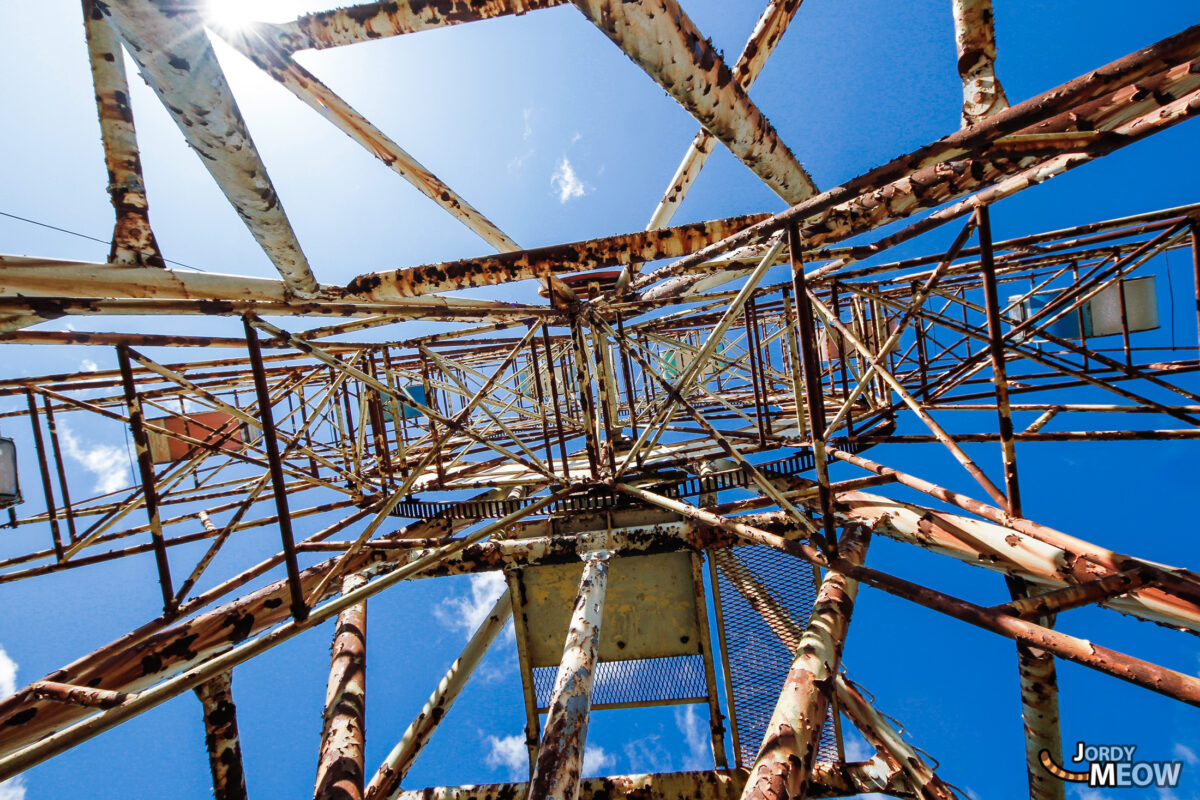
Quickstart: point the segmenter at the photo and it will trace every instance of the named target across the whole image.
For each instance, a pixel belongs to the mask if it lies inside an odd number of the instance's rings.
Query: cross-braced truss
[[[198,10],[167,0],[84,0],[86,31],[116,219],[109,264],[0,256],[0,342],[114,347],[119,370],[0,380],[0,396],[20,399],[3,424],[29,426],[41,479],[10,524],[43,532],[36,546],[0,559],[2,584],[152,553],[163,615],[0,702],[0,779],[19,773],[192,688],[203,703],[216,797],[246,796],[231,685],[234,667],[336,616],[338,620],[316,783],[317,798],[692,797],[768,800],[867,793],[946,799],[958,796],[845,673],[840,658],[860,583],[1015,641],[1031,798],[1065,796],[1047,764],[1063,764],[1054,662],[1063,658],[1191,705],[1200,705],[1200,679],[1070,635],[1055,625],[1059,613],[1091,603],[1192,634],[1200,631],[1200,579],[1194,572],[1114,552],[1023,517],[1016,443],[1200,438],[1197,342],[1156,339],[1159,266],[1173,255],[1200,268],[1200,204],[994,241],[988,208],[1006,197],[1189,118],[1200,111],[1200,28],[1189,29],[1011,108],[996,76],[989,1],[953,2],[964,94],[962,130],[822,192],[746,93],[800,4],[771,0],[739,60],[728,65],[673,0],[572,2],[702,125],[646,231],[526,251],[293,59],[295,53],[558,6],[562,0],[370,4],[217,34],[494,247],[501,254],[361,275],[343,287],[320,283],[307,262],[227,84]],[[367,599],[404,580],[503,570],[508,588],[377,771],[363,760]],[[281,275],[278,280],[167,269],[151,230],[120,47],[122,43]],[[530,756],[529,784],[403,790],[405,774],[508,619],[515,620]],[[708,705],[714,771],[580,779],[590,710],[681,702]],[[786,211],[670,227],[676,209],[718,141],[789,204]],[[865,565],[874,534],[1004,574],[1009,592],[987,608]],[[135,484],[92,497],[65,468],[62,425],[127,432],[137,453]],[[240,334],[213,336],[37,331],[45,320],[95,314],[238,316]],[[977,487],[972,497],[875,460],[905,444],[939,444]],[[960,227],[951,247],[925,257],[884,262],[888,249],[947,223]],[[279,552],[209,579],[211,565],[240,557],[234,542],[249,535],[275,538]],[[454,290],[524,282],[526,303],[466,298]],[[844,717],[876,750],[870,761],[846,763],[841,733]],[[225,358],[174,362],[168,348],[223,347]],[[994,443],[1001,457],[983,465],[963,445]],[[906,225],[863,245],[863,235],[908,218]],[[412,322],[447,322],[439,332],[413,332]],[[889,486],[923,502],[890,499]]]

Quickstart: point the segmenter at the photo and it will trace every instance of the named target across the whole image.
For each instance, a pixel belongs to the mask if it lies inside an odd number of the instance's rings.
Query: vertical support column
[[[127,346],[121,345],[116,348],[129,417],[130,430],[135,446],[139,471],[143,488],[144,501],[150,526],[155,557],[163,598],[165,613],[172,614],[177,606],[174,598],[169,563],[163,538],[158,506],[158,498],[147,436],[143,426],[144,421],[140,397],[136,390]]]
[[[554,361],[552,346],[547,324],[542,323],[542,335],[545,352],[547,370],[555,417],[555,424],[558,437],[563,476],[564,480],[571,480],[569,461],[566,445],[566,438],[562,423],[562,396],[559,390],[557,378],[558,366]]]
[[[194,690],[203,705],[206,745],[208,753],[215,800],[246,800],[247,794],[235,707],[232,695],[232,672],[223,672],[198,686]]]
[[[996,47],[992,0],[953,0],[953,14],[955,27],[958,70],[963,84],[962,122],[965,127],[1008,107],[1007,99],[995,72]]]
[[[584,423],[585,433],[585,447],[589,463],[591,478],[599,479],[600,456],[593,397],[591,389],[591,378],[587,365],[586,345],[580,321],[576,318],[571,321],[571,332],[575,358],[575,371],[580,408]]]
[[[1055,661],[1051,653],[1019,643],[1017,648],[1030,796],[1031,800],[1063,800],[1065,794],[1064,783],[1046,773],[1040,764],[1040,752],[1047,749],[1058,763],[1062,763]],[[986,205],[976,211],[980,245],[980,259],[983,277],[990,350],[1004,464],[1008,514],[1022,516],[1011,412],[999,312],[999,301],[995,275],[989,213]],[[1025,582],[1013,580],[1008,585],[1014,599],[1029,596],[1029,588]]]
[[[39,463],[41,480],[56,558],[60,562],[64,560],[64,554],[53,491],[50,479],[42,432],[36,404],[32,390],[26,387],[26,394],[32,431]]]
[[[77,537],[71,499],[55,420],[51,401],[48,396],[43,396],[43,405],[57,473],[58,481],[62,496],[64,517],[67,524],[69,540],[73,543]]]
[[[1015,516],[1021,516],[1021,509],[1015,449],[1001,323],[999,313],[999,301],[995,272],[989,214],[987,206],[981,206],[976,212],[980,250],[980,260],[985,298],[985,304],[994,389],[999,417],[999,430],[1002,446],[1008,512]]]
[[[629,357],[624,347],[619,347],[625,391],[625,398],[628,405],[631,430],[631,436],[635,441],[638,437],[637,416],[636,410],[638,403],[636,397],[636,388],[633,380]],[[625,336],[622,314],[616,313],[616,323],[618,335],[621,341],[628,343]]]
[[[715,768],[724,770],[728,765],[724,739],[725,735],[724,719],[718,701],[711,635],[708,622],[708,613],[703,575],[702,556],[694,552],[690,556],[697,611],[697,619],[700,636],[700,645],[704,667],[710,722],[710,734]]]
[[[821,389],[820,369],[815,338],[815,325],[810,298],[808,296],[801,257],[802,245],[798,224],[788,226],[788,239],[792,273],[793,290],[795,297],[798,333],[805,383],[815,467],[819,485],[819,499],[824,525],[824,540],[821,544],[827,552],[832,551],[836,542],[836,531],[834,523],[825,448],[826,417],[824,400]]]
[[[823,727],[833,695],[837,671],[859,584],[840,573],[828,571],[821,585],[809,624],[803,634],[742,796],[742,800],[802,800],[806,797]],[[847,527],[838,550],[854,565],[863,563],[870,535],[864,527]]]
[[[598,548],[585,554],[583,572],[557,677],[548,710],[545,731],[529,786],[528,800],[577,800],[590,713],[591,693],[597,658],[603,608],[607,585],[610,553]]]
[[[497,636],[504,627],[513,611],[512,593],[506,590],[496,602],[488,615],[476,630],[461,654],[452,664],[419,713],[382,764],[366,789],[365,796],[366,800],[384,800],[396,791],[419,754],[449,710]],[[339,795],[337,800],[342,800],[345,796]]]
[[[530,777],[536,764],[540,738],[540,722],[537,706],[535,690],[531,678],[532,673],[530,656],[528,646],[528,620],[525,612],[526,604],[522,569],[517,569],[505,570],[506,581],[513,606],[513,618],[526,717],[526,746],[528,753]],[[551,531],[553,534],[553,520],[551,520]]]
[[[266,451],[277,512],[285,563],[287,569],[292,615],[298,622],[308,617],[308,608],[304,601],[287,497],[270,397],[256,328],[245,318],[243,322],[263,433],[263,444]]]
[[[1196,303],[1197,333],[1197,343],[1200,348],[1200,222],[1192,221],[1190,226],[1193,260],[1193,276],[1194,282],[1193,286]]]
[[[322,737],[314,796],[315,800],[362,800],[364,783],[366,628],[366,601],[347,607],[338,617],[327,690]],[[364,577],[352,573],[342,580],[343,595],[367,583]]]

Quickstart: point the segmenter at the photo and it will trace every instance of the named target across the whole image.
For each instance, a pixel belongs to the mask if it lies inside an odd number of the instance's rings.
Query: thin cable
[[[5,212],[0,210],[0,216],[6,217],[70,235],[96,242],[111,247],[111,242],[84,234]],[[175,264],[184,268],[201,272],[209,271],[173,260],[164,258],[164,262]],[[155,255],[147,251],[138,251],[145,255]]]
[[[1166,270],[1170,304],[1170,312],[1171,345],[1173,351],[1176,345],[1175,330],[1175,303],[1169,258],[1169,249],[1164,249],[1163,253],[1166,264]]]

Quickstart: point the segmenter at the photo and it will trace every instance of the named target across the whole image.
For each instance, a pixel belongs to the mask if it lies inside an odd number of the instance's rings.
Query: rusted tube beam
[[[645,774],[588,778],[580,781],[578,800],[739,800],[747,776],[743,769],[718,769],[709,771]],[[877,792],[898,797],[912,797],[901,773],[876,759],[870,762],[839,764],[819,761],[815,766],[809,798],[831,798],[871,792]],[[527,792],[528,783],[495,784],[433,787],[399,792],[392,800],[492,800],[524,796]]]
[[[443,547],[426,554],[407,564],[319,607],[303,621],[289,621],[267,634],[247,641],[245,629],[255,625],[256,619],[236,620],[242,627],[234,635],[239,643],[228,650],[228,637],[215,648],[219,653],[204,660],[197,660],[198,650],[187,650],[185,655],[195,664],[188,671],[157,682],[157,673],[163,670],[162,661],[147,660],[145,650],[132,653],[135,662],[139,659],[143,685],[153,684],[115,708],[81,719],[52,734],[21,748],[14,736],[5,736],[6,755],[0,758],[0,781],[5,779],[66,750],[230,669],[331,618],[345,609],[404,580],[423,574],[442,559],[501,530],[567,495],[566,490],[541,498],[531,506],[509,515]],[[0,704],[7,707],[28,702],[28,690],[23,690]],[[30,721],[37,711],[23,718]],[[1,707],[0,714],[12,720]],[[27,724],[22,734],[30,733]]]
[[[1200,26],[1195,26],[987,118],[983,121],[905,155],[806,201],[716,244],[636,279],[632,285],[637,291],[670,276],[679,275],[723,253],[757,242],[797,220],[807,248],[828,245],[991,185],[1008,176],[1030,172],[1030,158],[1013,159],[994,146],[998,140],[1027,128],[1036,133],[1072,129],[1095,118],[1103,131],[1122,129],[1123,136],[1098,136],[1086,155],[1071,160],[1062,168],[1069,169],[1198,113],[1185,96],[1182,107],[1175,98],[1195,89],[1196,78],[1187,70],[1174,70],[1200,55]],[[1166,93],[1155,98],[1118,95],[1115,91],[1150,78]],[[1166,105],[1172,106],[1168,114],[1154,113]]]
[[[916,797],[922,800],[957,800],[957,795],[942,782],[916,751],[862,695],[856,686],[839,673],[835,677],[836,693],[840,710],[848,716],[880,756],[901,769]]]
[[[741,800],[804,800],[820,743],[822,730],[833,695],[834,685],[857,591],[857,583],[834,571],[829,571],[822,582],[809,623],[803,634],[766,731],[762,745],[752,768]],[[863,527],[848,528],[837,549],[848,562],[862,564],[871,535]]]
[[[989,609],[868,567],[856,565],[843,558],[828,556],[810,545],[769,533],[745,522],[721,517],[685,503],[624,484],[615,484],[618,490],[707,524],[722,528],[751,542],[771,546],[822,567],[839,571],[860,582],[984,629],[1032,646],[1166,696],[1200,707],[1200,679],[1156,665],[1012,616],[996,614]]]
[[[43,680],[31,685],[32,695],[38,699],[91,708],[112,708],[124,702],[130,695],[126,693],[69,684],[47,680]]]
[[[275,501],[291,599],[290,610],[296,621],[302,621],[308,613],[301,586],[290,513],[272,408],[272,400],[267,384],[258,339],[257,330],[248,319],[243,319],[244,328],[256,394],[258,398],[258,411],[262,422],[263,444],[267,454],[272,487]]]
[[[1190,225],[1190,234],[1192,254],[1193,274],[1193,287],[1196,304],[1197,329],[1198,343],[1200,343],[1200,222],[1193,220]]]
[[[511,252],[521,249],[517,243],[468,202],[295,60],[269,36],[252,27],[236,30],[228,30],[217,27],[218,32],[233,46],[302,101],[402,177],[428,198],[438,204],[486,242],[502,252]]]
[[[621,800],[625,798],[644,800],[737,800],[745,782],[744,770],[725,769],[708,771],[630,775],[590,778],[579,781],[579,800]],[[499,784],[434,787],[400,792],[392,800],[492,800],[527,796],[528,783]]]
[[[314,795],[314,800],[362,800],[364,792],[365,703],[367,607],[365,601],[347,608],[338,615],[323,717],[323,726]],[[342,579],[342,593],[350,592],[366,584],[366,579],[357,575],[349,575]]]
[[[146,78],[192,147],[277,269],[293,293],[304,298],[315,294],[319,288],[253,142],[204,29],[203,20],[194,10],[161,0],[140,3],[135,0],[116,0],[105,4],[113,24]]]
[[[290,50],[330,48],[509,15],[520,15],[527,12],[567,4],[568,0],[441,0],[436,3],[403,0],[399,2],[372,2],[304,15],[292,21],[274,26],[281,41]]]
[[[81,686],[94,684],[130,693],[187,670],[200,668],[213,657],[288,619],[288,579],[280,580],[176,625],[146,632],[143,628],[47,676],[49,680],[62,681]],[[435,566],[430,559],[446,549],[405,549],[384,555],[374,552],[359,552],[346,570],[380,578],[436,577],[497,570],[501,567],[547,564],[577,564],[581,537],[536,535],[530,539],[481,542],[456,540]],[[83,712],[63,705],[38,702],[27,688],[0,700],[0,724],[6,731],[0,752],[3,757],[80,721]],[[614,554],[670,553],[684,547],[703,549],[730,545],[732,537],[702,525],[677,523],[614,532],[609,539]],[[396,532],[395,539],[421,539],[451,534],[452,522],[441,520],[416,523]],[[301,572],[301,581],[309,591],[338,562],[335,558]],[[759,517],[760,524],[783,535],[794,535],[794,527],[780,518]],[[545,522],[533,522],[519,530],[526,535],[544,530]],[[280,558],[269,561],[267,568],[278,565]]]
[[[30,421],[38,460],[43,492],[55,555],[59,562],[65,561],[64,552],[50,476],[47,456],[45,451],[44,440],[35,400],[32,389],[26,389],[26,396]]]
[[[1053,591],[1023,597],[992,607],[993,611],[1031,619],[1051,616],[1064,611],[1084,606],[1138,589],[1143,586],[1153,585],[1157,579],[1154,571],[1146,568],[1133,568],[1085,583],[1073,585]]]
[[[358,276],[343,291],[349,297],[383,301],[542,277],[549,273],[578,272],[681,256],[694,252],[764,219],[767,215],[753,214],[684,225],[653,232],[639,232],[484,257],[432,264]]]
[[[419,713],[381,765],[367,787],[364,796],[369,800],[382,800],[393,797],[420,752],[450,709],[499,633],[503,630],[513,612],[512,595],[506,590],[496,602],[488,615],[476,630],[461,654],[452,664]]]
[[[996,46],[992,0],[953,0],[952,4],[957,55],[957,68],[963,84],[963,96],[962,119],[964,128],[991,114],[1008,107],[1008,102],[1003,89],[995,73]]]
[[[148,219],[148,207],[122,51],[117,38],[107,20],[104,5],[96,0],[82,0],[84,28],[109,181],[108,190],[116,218],[108,261],[113,264],[164,267],[164,262]]]
[[[144,416],[141,400],[135,386],[128,349],[119,345],[117,352],[128,413],[130,434],[134,442],[142,488],[143,501],[149,522],[160,586],[163,598],[165,615],[173,613],[177,607],[172,586],[169,562],[164,542],[158,507],[158,494],[149,447],[149,442],[144,426]]]
[[[762,69],[800,7],[802,0],[770,0],[749,38],[732,70],[734,78],[747,92]],[[646,230],[662,228],[668,224],[698,176],[714,146],[714,138],[706,128],[701,128],[692,141],[673,177],[666,192],[651,216]]]
[[[644,3],[629,3],[618,0],[573,0],[574,4],[640,67],[787,203],[794,204],[812,195],[817,190],[811,178],[780,138],[768,120],[750,99],[710,41],[705,38],[675,0],[656,0]]]
[[[1009,404],[1008,382],[998,293],[993,255],[990,216],[987,206],[982,206],[976,212],[981,254],[980,262],[983,282],[992,374],[998,414],[998,431],[1001,439],[1006,491],[1007,511],[1014,516],[1022,516],[1011,410]]]
[[[236,712],[232,694],[232,672],[224,672],[195,687],[195,691],[203,706],[206,746],[208,753],[215,800],[246,800],[247,794]]]
[[[609,570],[609,550],[596,549],[585,554],[583,571],[555,684],[548,708],[544,734],[530,781],[527,800],[577,800],[590,713],[591,693],[597,659],[601,624]]]

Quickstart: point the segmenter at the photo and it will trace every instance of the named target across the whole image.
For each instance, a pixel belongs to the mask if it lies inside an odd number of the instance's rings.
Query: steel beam
[[[800,7],[802,0],[771,0],[758,21],[732,70],[734,78],[747,93]],[[667,191],[652,214],[646,230],[662,228],[668,224],[698,176],[714,146],[714,136],[705,128],[701,128],[692,141],[673,177]]]
[[[741,800],[803,800],[807,796],[823,728],[833,696],[834,683],[857,591],[857,583],[838,572],[829,571],[823,580],[807,627],[801,637],[790,669],[765,733],[762,745],[752,768]],[[837,549],[848,562],[862,564],[871,534],[865,528],[848,527]]]
[[[112,264],[164,267],[164,262],[148,219],[148,207],[124,63],[124,53],[106,17],[105,4],[96,0],[83,0],[84,27],[109,181],[107,189],[117,218],[108,259]]]
[[[341,98],[315,76],[298,63],[268,35],[263,35],[257,28],[226,30],[218,27],[217,31],[234,47],[298,98],[406,180],[424,195],[439,205],[497,250],[508,252],[519,250],[519,245],[479,211]]]
[[[314,795],[314,800],[363,800],[364,790],[365,706],[367,606],[365,601],[346,608],[338,615],[323,716],[323,726]],[[358,575],[349,575],[341,581],[342,593],[348,593],[366,584],[366,579]]]
[[[996,46],[992,0],[952,0],[957,56],[957,68],[963,84],[963,97],[962,118],[964,127],[970,125],[991,114],[1008,107],[1008,102],[1003,89],[995,73]]]
[[[674,0],[649,0],[637,4],[615,0],[573,0],[576,6],[625,53],[788,204],[795,204],[815,193],[815,184],[760,110],[754,105],[723,59]]]
[[[224,672],[195,687],[194,691],[203,705],[206,743],[213,786],[214,800],[246,800],[247,793],[236,711],[232,694],[232,672]]]
[[[311,297],[319,287],[276,193],[208,39],[199,13],[166,0],[116,0],[105,4],[113,24],[144,76],[193,148],[295,295]]]
[[[543,279],[547,274],[585,271],[682,256],[696,251],[764,219],[764,214],[753,214],[684,225],[653,232],[638,232],[479,258],[465,259],[358,276],[343,290],[347,297],[384,301],[530,279]]]
[[[602,617],[608,578],[610,551],[596,548],[584,554],[583,571],[555,684],[548,707],[545,729],[530,782],[527,800],[577,800],[590,713],[591,693],[596,666]]]
[[[568,0],[442,0],[432,3],[421,0],[403,0],[399,2],[372,2],[308,14],[274,27],[280,40],[289,50],[320,49],[335,47],[509,15],[520,15],[527,12],[567,4]]]
[[[505,591],[473,634],[463,652],[452,664],[419,713],[381,765],[367,787],[365,797],[369,800],[381,800],[395,796],[401,783],[419,754],[452,706],[497,636],[504,628],[513,612],[512,596],[509,591]]]

